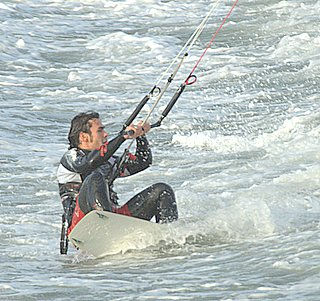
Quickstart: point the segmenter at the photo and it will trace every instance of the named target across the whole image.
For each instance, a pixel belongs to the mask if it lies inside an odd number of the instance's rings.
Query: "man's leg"
[[[109,199],[107,190],[105,180],[101,173],[97,172],[94,172],[88,176],[84,181],[81,187],[79,194],[78,200],[81,211],[85,214],[93,210],[97,209],[109,211],[112,211],[111,206],[108,200]]]
[[[127,202],[123,207],[125,207],[128,209],[132,216],[143,219],[147,220],[151,220],[154,215],[157,222],[165,223],[167,222],[171,222],[178,219],[178,213],[177,206],[174,193],[172,189],[169,185],[162,183],[157,183],[147,188],[139,193]]]

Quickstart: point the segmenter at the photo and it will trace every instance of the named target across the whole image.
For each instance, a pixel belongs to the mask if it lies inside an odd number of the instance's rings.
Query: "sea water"
[[[0,4],[0,179],[0,300],[180,300],[320,300],[320,142],[320,107],[319,86],[320,56],[319,1],[241,0],[237,5],[196,70],[197,82],[188,86],[160,128],[153,129],[148,135],[154,156],[153,165],[142,173],[114,182],[122,203],[144,188],[156,182],[166,182],[172,186],[176,194],[180,219],[168,227],[168,238],[156,245],[145,239],[124,252],[97,260],[70,247],[67,256],[59,255],[59,245],[62,210],[55,173],[61,157],[67,148],[67,136],[71,118],[81,111],[95,110],[99,112],[111,139],[116,134],[139,102],[150,90],[215,2],[206,0],[193,1],[153,0],[40,0],[2,0]],[[192,49],[172,84],[149,120],[155,122],[178,87],[184,81],[231,7],[234,1],[220,1],[201,36]],[[151,109],[152,102],[143,109],[139,119],[144,118]]]

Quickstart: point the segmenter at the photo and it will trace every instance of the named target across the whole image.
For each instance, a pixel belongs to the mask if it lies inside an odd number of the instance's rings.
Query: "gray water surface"
[[[147,186],[160,181],[170,184],[176,192],[180,219],[168,228],[168,238],[157,244],[133,238],[136,248],[97,260],[70,247],[67,257],[59,255],[60,223],[62,211],[55,175],[60,158],[67,149],[67,135],[71,118],[80,111],[95,110],[100,112],[110,137],[114,136],[142,98],[150,90],[209,10],[214,1],[106,0],[24,0],[3,0],[0,4],[0,243],[0,300],[178,300],[319,300],[320,290],[320,203],[320,101],[319,96],[320,72],[320,34],[319,25],[320,1],[261,1],[241,0],[196,70],[198,81],[187,88],[160,128],[152,130],[148,136],[154,153],[154,165],[140,174],[115,182],[122,203]],[[187,76],[232,5],[233,1],[220,1],[204,32],[193,48],[173,83],[152,116],[151,121],[155,122],[177,88]],[[144,118],[150,109],[151,103],[139,117]]]

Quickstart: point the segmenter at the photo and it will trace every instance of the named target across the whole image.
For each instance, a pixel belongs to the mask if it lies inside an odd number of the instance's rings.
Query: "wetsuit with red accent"
[[[119,135],[108,143],[106,152],[101,152],[101,150],[86,151],[78,148],[70,148],[63,156],[60,161],[60,164],[57,171],[57,176],[59,187],[59,191],[66,217],[69,225],[71,224],[72,215],[76,204],[76,198],[78,195],[84,178],[100,166],[107,162],[125,140],[123,136]]]
[[[69,233],[82,217],[93,209],[104,210],[136,217],[148,220],[155,216],[157,222],[168,222],[178,219],[178,213],[174,193],[169,185],[162,183],[158,183],[151,186],[136,195],[123,206],[119,206],[117,194],[113,190],[111,179],[127,176],[137,173],[149,167],[152,162],[152,154],[146,136],[136,138],[136,151],[135,155],[129,155],[128,159],[122,168],[120,173],[117,172],[117,165],[120,159],[112,154],[116,151],[125,139],[123,138],[109,143],[107,152],[102,156],[99,150],[89,151],[78,149],[71,149],[62,157],[58,171],[58,177],[61,197],[63,198],[75,193],[74,184],[80,184],[79,194],[78,194],[75,208],[72,219],[72,223],[68,231]],[[72,191],[68,191],[69,184],[73,187]]]

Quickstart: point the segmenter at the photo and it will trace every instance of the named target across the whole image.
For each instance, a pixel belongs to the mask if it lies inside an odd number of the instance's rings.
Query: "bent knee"
[[[103,179],[103,175],[99,172],[92,172],[86,179],[93,181],[98,181],[102,179]]]
[[[154,184],[152,186],[153,189],[158,191],[161,195],[162,192],[166,192],[172,194],[174,194],[174,192],[172,188],[172,187],[165,183],[161,182]]]

